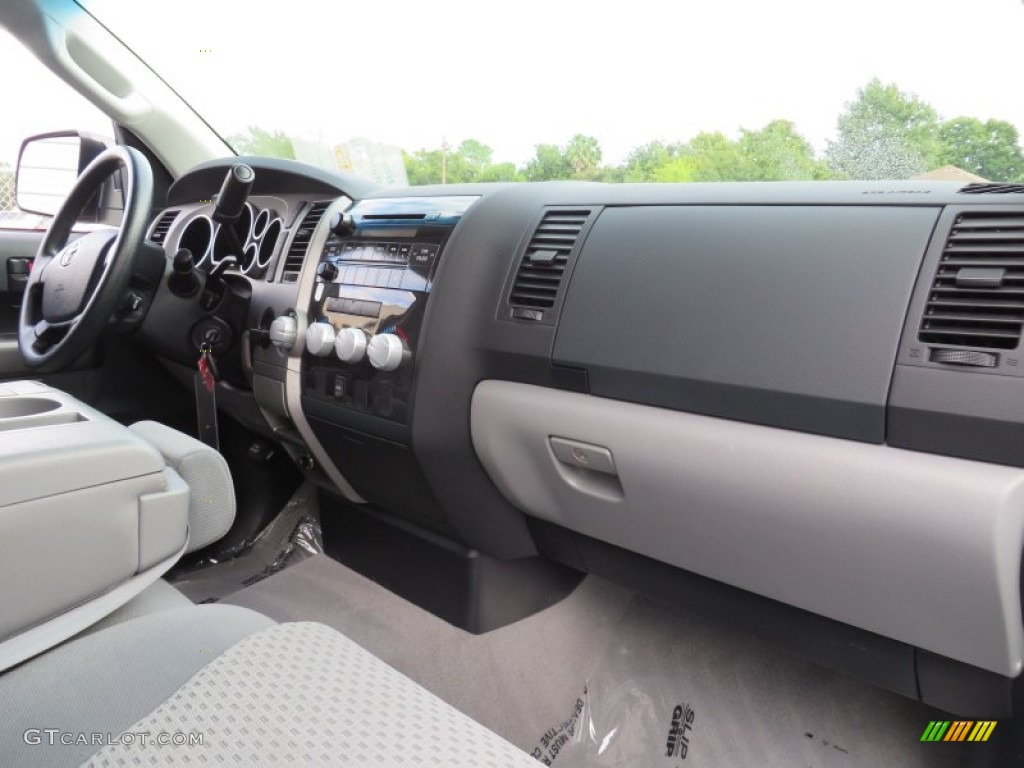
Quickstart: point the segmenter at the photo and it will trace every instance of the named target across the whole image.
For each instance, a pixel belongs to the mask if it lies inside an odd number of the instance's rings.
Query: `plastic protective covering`
[[[930,719],[956,719],[909,700],[815,666],[753,640],[704,622],[671,615],[671,610],[646,601],[635,603],[613,631],[613,637],[561,721],[553,723],[540,737],[531,752],[540,763],[565,768],[604,766],[619,768],[676,768],[736,766],[792,766],[796,768],[840,768],[890,766],[935,768],[961,764],[965,749],[978,749],[987,745],[936,745],[919,741]]]
[[[308,483],[300,487],[277,516],[252,540],[243,542],[213,558],[204,559],[174,572],[168,580],[195,603],[214,602],[229,594],[259,581],[301,560],[324,552],[316,490]]]

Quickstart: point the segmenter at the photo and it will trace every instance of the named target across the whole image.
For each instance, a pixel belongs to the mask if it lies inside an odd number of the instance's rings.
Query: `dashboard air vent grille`
[[[954,222],[945,245],[928,298],[919,333],[921,342],[985,348],[1015,349],[1019,343],[1024,322],[1024,212],[979,212],[961,213]]]
[[[311,241],[317,226],[330,204],[329,200],[313,204],[304,216],[292,240],[286,255],[281,278],[282,282],[296,282],[301,271]]]
[[[168,210],[161,215],[156,222],[149,237],[151,242],[159,244],[163,244],[171,227],[179,212],[178,210]]]
[[[1001,194],[1024,193],[1024,184],[1004,183],[971,183],[957,191],[960,193],[971,194]]]
[[[511,290],[509,300],[512,307],[526,309],[526,313],[514,313],[513,316],[523,319],[543,319],[543,310],[554,307],[556,303],[570,256],[592,212],[587,209],[574,210],[550,210],[544,216],[530,240],[519,265]],[[534,314],[528,310],[538,310]]]

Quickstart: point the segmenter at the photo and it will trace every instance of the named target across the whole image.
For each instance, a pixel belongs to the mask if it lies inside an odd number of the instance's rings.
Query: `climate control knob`
[[[366,352],[373,367],[384,371],[394,371],[401,365],[405,349],[401,338],[394,334],[384,333],[374,335],[370,341]]]
[[[367,350],[367,335],[362,329],[347,327],[338,331],[334,343],[335,352],[340,360],[347,363],[359,363],[364,357]]]
[[[305,336],[306,349],[312,354],[318,356],[328,356],[334,348],[336,336],[334,328],[331,324],[324,322],[314,322],[308,326]]]

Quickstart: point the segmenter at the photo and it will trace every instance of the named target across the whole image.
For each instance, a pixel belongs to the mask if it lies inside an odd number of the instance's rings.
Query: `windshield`
[[[669,3],[635,0],[614,9],[592,3],[521,0],[508,5],[453,2],[334,3],[317,0],[259,3],[224,0],[86,0],[84,4],[188,101],[240,153],[292,158],[334,169],[352,170],[387,185],[521,180],[690,181],[936,178],[1007,181],[1024,179],[1019,130],[1024,124],[1024,103],[1016,90],[1024,8],[1019,0],[869,0],[849,4],[794,0]]]

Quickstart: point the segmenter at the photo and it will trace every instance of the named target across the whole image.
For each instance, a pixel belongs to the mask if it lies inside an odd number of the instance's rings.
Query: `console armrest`
[[[0,388],[0,671],[74,634],[116,608],[169,569],[185,549],[188,538],[189,487],[175,471],[167,467],[161,454],[134,432],[66,394],[33,382],[17,382]]]

